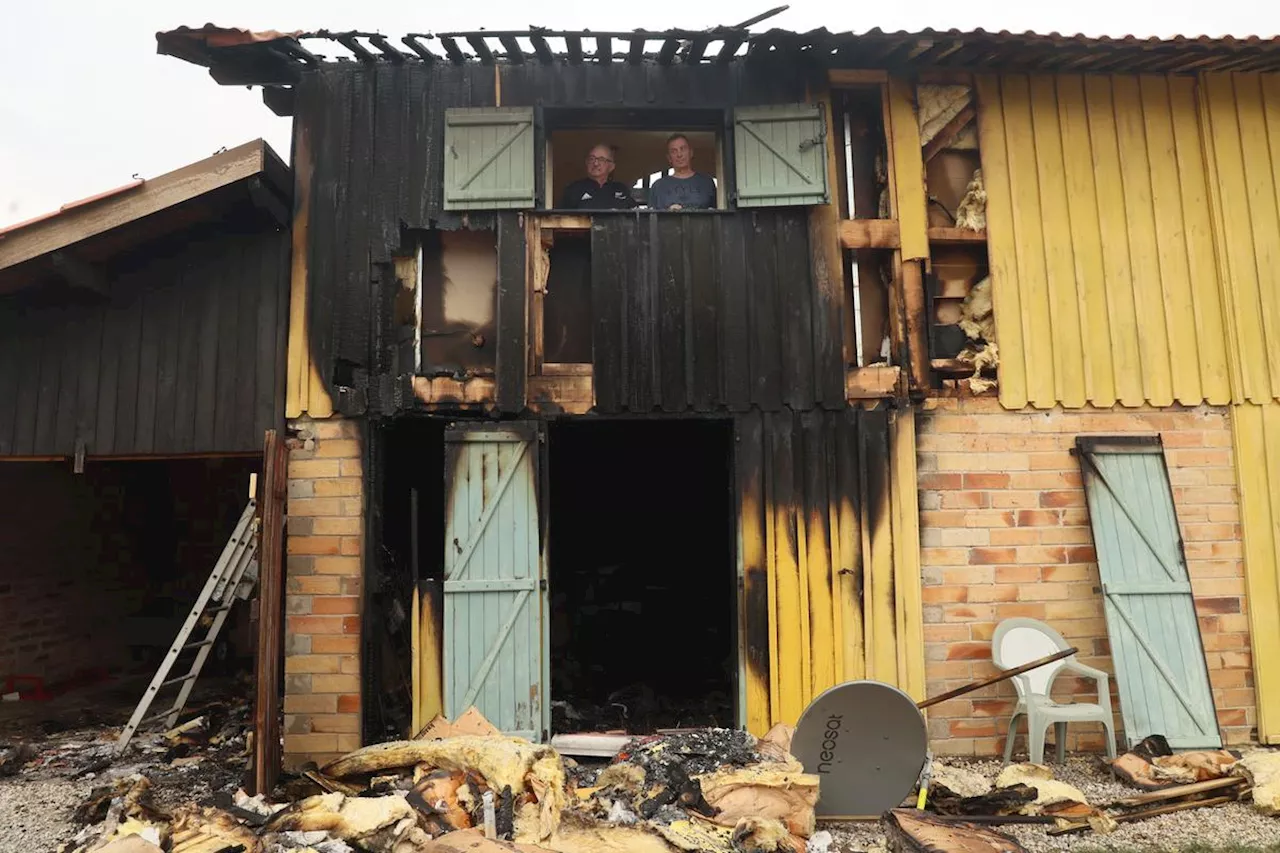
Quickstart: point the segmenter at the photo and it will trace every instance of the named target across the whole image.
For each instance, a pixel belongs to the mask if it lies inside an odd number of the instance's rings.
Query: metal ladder
[[[257,581],[258,520],[256,499],[250,498],[208,579],[173,643],[116,743],[116,754],[122,754],[139,728],[164,718],[168,727],[174,726],[191,693],[197,678],[236,599],[248,600]],[[181,684],[175,703],[165,711],[147,716],[147,712],[162,689]],[[187,674],[170,678],[170,673],[181,656],[194,650],[196,654]],[[203,639],[188,642],[196,628],[210,613],[213,621]]]

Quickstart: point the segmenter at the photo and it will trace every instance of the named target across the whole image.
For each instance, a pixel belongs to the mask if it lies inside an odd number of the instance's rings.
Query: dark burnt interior
[[[625,730],[641,734],[663,728],[709,725],[734,726],[736,606],[731,422],[719,420],[683,419],[675,420],[575,420],[550,425],[549,587],[551,618],[552,732]]]

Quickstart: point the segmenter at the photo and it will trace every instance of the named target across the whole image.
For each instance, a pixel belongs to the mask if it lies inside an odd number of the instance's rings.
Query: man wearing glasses
[[[591,149],[586,159],[587,177],[569,184],[563,194],[559,209],[593,209],[598,210],[635,208],[637,205],[628,187],[610,179],[615,167],[615,150],[612,145],[600,144]]]

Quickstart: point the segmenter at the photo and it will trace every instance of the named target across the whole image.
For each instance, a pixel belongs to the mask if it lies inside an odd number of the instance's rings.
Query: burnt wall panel
[[[374,282],[373,267],[388,262],[401,242],[402,229],[495,229],[497,217],[485,211],[467,215],[443,211],[444,113],[449,107],[515,106],[618,109],[731,109],[736,104],[786,103],[804,100],[806,79],[799,70],[786,73],[715,64],[692,66],[634,66],[623,63],[544,66],[539,63],[502,67],[440,62],[431,64],[328,65],[305,73],[297,88],[295,128],[307,128],[314,162],[309,219],[308,295],[309,344],[314,362],[338,399],[337,384],[377,384],[378,338],[393,331],[379,328],[380,289],[390,285]],[[716,368],[714,396],[707,362],[719,355],[719,337],[698,338],[696,325],[685,324],[684,391],[677,388],[675,373],[659,373],[655,361],[642,383],[668,392],[643,391],[644,405],[707,408],[722,396],[720,368]],[[695,266],[717,265],[694,256]]]
[[[684,215],[641,213],[595,216],[592,232],[595,382],[598,411],[666,412],[760,409],[769,411],[843,407],[843,400],[828,404],[818,396],[832,384],[814,379],[827,374],[844,375],[839,350],[815,347],[813,327],[827,324],[839,305],[817,295],[810,269],[806,218],[802,209],[764,212]]]
[[[517,214],[508,212],[499,215],[497,234],[498,272],[497,291],[497,328],[491,337],[496,343],[497,400],[499,409],[504,412],[517,413],[523,410],[526,402],[527,368],[527,327],[526,242],[525,231]]]
[[[80,440],[90,456],[239,452],[259,452],[264,430],[277,427],[282,416],[285,343],[279,329],[288,295],[288,232],[205,234],[144,252],[113,278],[109,297],[57,289],[56,284],[18,293],[0,300],[0,374],[5,403],[0,414],[0,456],[73,455]]]

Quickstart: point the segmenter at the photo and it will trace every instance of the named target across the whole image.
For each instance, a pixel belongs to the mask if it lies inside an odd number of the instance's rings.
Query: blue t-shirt
[[[715,207],[717,189],[713,179],[705,173],[696,172],[687,178],[679,178],[672,175],[662,177],[651,186],[649,197],[649,207],[659,210],[669,209],[673,204],[678,204],[684,209],[702,209]]]

